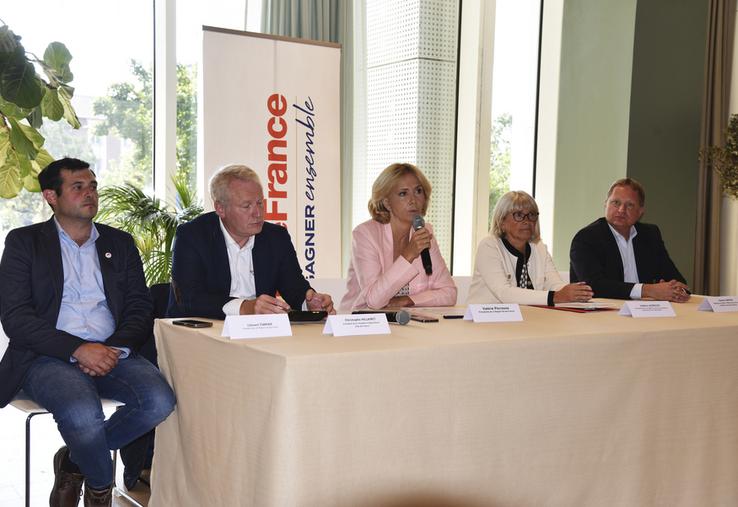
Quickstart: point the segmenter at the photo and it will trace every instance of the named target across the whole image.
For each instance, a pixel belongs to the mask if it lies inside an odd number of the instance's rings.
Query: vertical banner
[[[217,169],[228,164],[244,164],[255,170],[261,178],[265,197],[265,220],[288,228],[306,278],[341,278],[340,117],[340,45],[208,27],[203,27],[202,98],[202,129],[200,133],[204,187]],[[207,208],[213,208],[208,195],[205,199]]]

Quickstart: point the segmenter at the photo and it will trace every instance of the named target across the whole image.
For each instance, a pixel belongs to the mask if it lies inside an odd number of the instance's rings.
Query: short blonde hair
[[[224,205],[228,204],[230,194],[228,190],[230,185],[233,180],[240,180],[246,182],[252,181],[262,186],[259,177],[252,169],[244,165],[232,164],[223,167],[216,171],[210,179],[209,184],[210,195],[213,202],[219,202]]]
[[[426,199],[421,214],[425,215],[430,201],[431,191],[431,186],[429,181],[424,175],[415,165],[408,163],[393,163],[384,169],[375,180],[372,187],[372,195],[367,206],[373,219],[383,224],[389,223],[390,219],[390,212],[384,205],[383,201],[389,197],[394,187],[403,176],[407,174],[413,174],[418,180],[425,194]]]
[[[496,204],[494,209],[490,234],[501,238],[504,234],[502,227],[503,222],[508,214],[518,211],[539,212],[536,201],[529,194],[523,191],[509,191],[500,198]],[[540,232],[539,221],[535,221],[531,241],[535,243],[540,239]]]

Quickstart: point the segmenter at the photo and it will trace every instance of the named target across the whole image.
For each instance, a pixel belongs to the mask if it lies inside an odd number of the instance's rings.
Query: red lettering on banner
[[[283,95],[274,93],[267,98],[267,109],[272,116],[268,119],[266,127],[270,138],[267,144],[267,156],[269,163],[267,173],[267,196],[265,200],[265,219],[287,228],[288,213],[280,211],[281,200],[287,199],[288,193],[286,186],[288,182],[287,151],[287,142],[285,138],[288,128],[287,123],[282,116],[287,112],[287,102]]]

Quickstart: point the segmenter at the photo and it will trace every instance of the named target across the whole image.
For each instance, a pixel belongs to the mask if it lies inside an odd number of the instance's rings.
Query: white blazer
[[[517,287],[516,272],[517,258],[508,252],[501,239],[494,236],[489,236],[480,242],[476,253],[475,266],[467,303],[509,303],[547,305],[549,290],[558,290],[567,285],[560,276],[545,245],[542,241],[531,243],[531,255],[528,262],[528,273],[534,289],[525,289]]]

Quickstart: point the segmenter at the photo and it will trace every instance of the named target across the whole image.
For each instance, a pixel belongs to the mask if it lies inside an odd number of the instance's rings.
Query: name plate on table
[[[673,307],[669,301],[626,301],[619,311],[619,315],[627,316],[631,316],[635,318],[664,317],[676,317]]]
[[[697,309],[704,311],[723,312],[738,312],[738,296],[729,296],[711,297],[707,296]]]
[[[522,321],[523,318],[518,304],[469,304],[464,315],[464,320],[472,320],[476,323],[481,322],[505,322]]]
[[[227,316],[223,326],[222,336],[237,339],[267,338],[274,337],[292,336],[290,322],[286,313],[280,314],[269,314],[249,315]]]
[[[334,336],[350,336],[369,335],[390,334],[386,313],[375,313],[373,314],[351,314],[329,315],[323,330],[323,334],[331,334]]]

